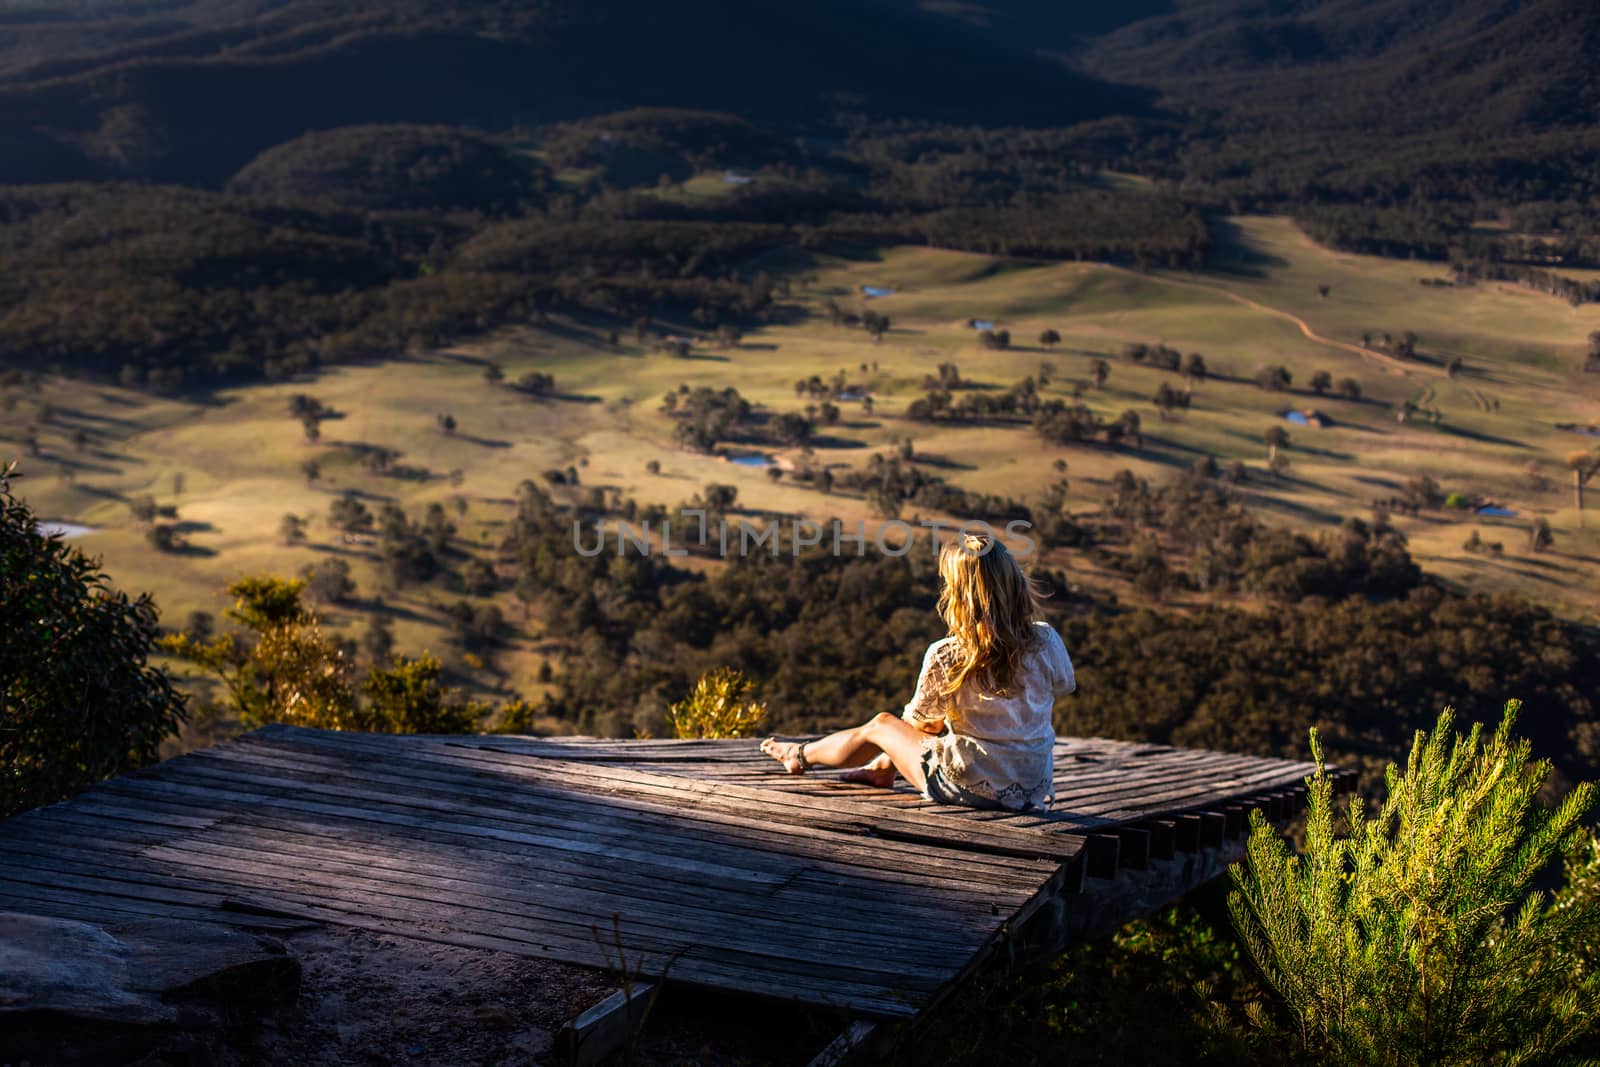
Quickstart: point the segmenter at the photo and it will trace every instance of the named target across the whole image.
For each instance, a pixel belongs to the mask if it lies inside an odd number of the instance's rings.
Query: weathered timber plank
[[[290,774],[271,774],[261,767],[229,772],[191,764],[179,781],[135,776],[112,785],[113,789],[181,790],[201,788],[217,797],[232,795],[272,801],[275,806],[292,808],[312,797],[331,809],[323,815],[362,817],[381,812],[401,812],[400,817],[470,818],[471,825],[485,829],[500,827],[530,834],[541,847],[595,854],[633,853],[623,858],[648,861],[650,856],[664,856],[675,851],[671,843],[634,825],[632,810],[626,806],[595,823],[573,822],[561,813],[516,811],[516,802],[499,793],[493,806],[467,805],[447,796],[432,798],[414,790],[401,796],[370,791],[335,779],[313,781]],[[717,862],[729,870],[745,870],[751,866],[749,849],[766,850],[778,863],[798,853],[821,862],[838,863],[838,837],[808,845],[789,825],[771,824],[755,827],[762,832],[737,848],[724,840],[725,832],[698,834],[692,842],[679,841],[676,853],[705,860],[682,859],[700,869]],[[1004,881],[1011,873],[1035,870],[1030,862],[996,857],[974,857],[963,867],[939,854],[922,854],[927,866],[950,866],[949,876],[970,881]],[[860,858],[867,863],[879,862],[874,850],[867,849]],[[703,812],[696,808],[693,819],[704,822]],[[674,825],[664,824],[662,829],[670,834]],[[686,816],[676,815],[678,827]],[[601,845],[616,846],[608,852]]]
[[[473,903],[454,902],[447,912],[402,898],[358,892],[346,887],[337,896],[315,895],[275,886],[271,877],[253,876],[236,880],[235,887],[267,893],[258,899],[285,910],[327,918],[329,911],[391,920],[385,932],[407,933],[412,922],[425,926],[445,926],[499,936],[547,949],[561,948],[579,957],[555,955],[582,964],[605,965],[605,953],[610,950],[609,915],[595,920],[602,925],[569,923],[573,932],[566,932],[563,924],[531,923],[518,913],[482,908]],[[626,945],[665,954],[682,951],[678,965],[714,969],[731,961],[736,969],[755,970],[786,975],[785,980],[818,979],[842,989],[902,988],[915,993],[936,987],[939,978],[937,965],[907,976],[899,965],[863,956],[861,960],[830,957],[820,961],[793,954],[767,955],[782,946],[756,952],[742,945],[701,945],[682,937],[663,938],[642,925],[624,925]],[[147,913],[163,915],[163,887],[128,883],[117,888],[116,900],[143,900],[154,906]]]
[[[741,933],[773,939],[794,936],[787,919],[736,905],[723,893],[683,891],[675,895],[610,892],[530,880],[510,887],[489,880],[430,875],[390,869],[379,872],[364,864],[328,862],[290,856],[281,861],[193,852],[167,844],[115,853],[116,864],[81,853],[73,856],[51,841],[48,853],[28,847],[39,843],[11,841],[0,847],[11,868],[45,884],[92,888],[95,883],[158,886],[176,899],[198,892],[224,896],[241,886],[258,885],[257,876],[315,898],[321,890],[369,887],[397,898],[453,905],[468,902],[483,909],[512,904],[520,915],[556,922],[588,923],[612,914],[625,914],[649,926],[687,934],[706,931],[714,940],[732,913],[745,915],[736,925]],[[837,943],[828,951],[849,954],[868,949],[890,953],[906,948],[906,937],[885,936],[883,928],[846,929],[851,910],[819,911],[807,943]],[[980,921],[989,909],[974,906],[970,910],[971,924],[946,926],[934,940],[953,949],[978,943],[994,923]],[[559,889],[559,897],[541,891]]]
[[[467,841],[453,834],[417,829],[408,831],[406,839],[442,845],[452,850],[470,847],[471,854],[493,862],[508,872],[522,870],[537,862],[539,869],[593,872],[597,879],[611,879],[623,874],[697,886],[711,885],[726,891],[744,891],[808,908],[817,902],[797,890],[796,871],[814,869],[792,862],[776,875],[777,883],[750,884],[728,881],[709,881],[699,874],[686,875],[666,867],[641,871],[635,864],[615,870],[583,861],[564,861],[548,854],[502,848],[495,842],[479,839]],[[294,836],[300,840],[349,844],[353,842],[387,841],[392,828],[365,826],[344,822],[312,822],[275,818],[258,810],[207,831],[207,840],[236,832],[244,847],[259,847],[258,829]],[[829,888],[818,900],[877,904],[905,883],[907,870],[917,870],[914,866],[887,871],[853,869],[846,881],[827,871]],[[105,819],[112,819],[122,836],[145,820],[159,820],[160,815],[131,809],[116,809],[102,813],[91,809],[84,830],[106,829]],[[939,894],[948,900],[986,903],[994,898],[994,886],[975,890],[963,884],[940,881]],[[168,808],[163,801],[146,801],[147,808]],[[919,884],[926,882],[925,872],[917,871]],[[285,848],[300,847],[290,842]]]
[[[600,792],[603,783],[632,795],[643,793],[695,798],[696,807],[747,811],[751,805],[769,805],[792,814],[800,810],[815,824],[828,819],[858,826],[862,812],[853,805],[823,798],[802,798],[789,794],[697,781],[691,778],[604,767],[568,764],[551,760],[530,761],[463,746],[446,746],[469,758],[469,762],[497,765],[513,776],[557,782],[581,791]],[[1077,850],[1069,844],[1052,840],[1051,835],[1001,828],[982,830],[953,826],[946,820],[897,815],[875,818],[872,827],[880,832],[894,832],[898,839],[955,845],[965,851],[993,852],[998,855],[1051,856],[1065,859]]]
[[[607,823],[615,816],[615,797],[626,796],[631,809],[655,811],[672,818],[680,818],[685,806],[681,790],[661,791],[649,782],[634,790],[626,777],[622,781],[575,792],[571,784],[509,773],[496,764],[491,771],[452,759],[449,754],[426,754],[416,762],[389,761],[398,769],[394,776],[371,768],[336,761],[317,763],[324,773],[308,773],[305,764],[314,758],[286,751],[267,756],[252,746],[245,751],[207,753],[217,759],[256,763],[287,770],[296,777],[323,782],[341,779],[385,784],[410,783],[414,794],[451,797],[472,796],[495,801],[509,810],[517,810],[520,798],[558,799],[561,812],[589,811]],[[690,803],[697,818],[749,825],[766,820],[788,826],[804,826],[862,837],[882,821],[863,822],[864,811],[854,808],[819,810],[809,805],[765,803],[770,797],[740,797],[733,803],[711,803],[696,796]],[[970,837],[954,831],[921,843],[953,846],[968,855]],[[1049,840],[1030,836],[1019,849],[1053,844]],[[1005,862],[974,856],[972,861],[1003,869]],[[925,825],[917,826],[919,840],[929,837]],[[505,777],[515,777],[514,789],[508,790]],[[824,838],[837,847],[837,836]],[[427,786],[439,787],[428,793]]]

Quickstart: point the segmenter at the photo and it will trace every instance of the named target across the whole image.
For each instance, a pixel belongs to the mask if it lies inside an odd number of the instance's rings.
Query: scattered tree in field
[[[24,433],[23,440],[24,448],[29,456],[35,458],[42,457],[43,451],[40,437],[37,427],[29,426]]]
[[[306,542],[306,523],[304,519],[291,513],[283,516],[280,522],[279,529],[280,536],[286,546],[293,546]]]
[[[891,329],[891,321],[888,316],[874,311],[867,311],[862,316],[862,326],[872,337],[875,343],[881,342],[882,336]]]
[[[1387,794],[1374,811],[1352,797],[1340,833],[1318,736],[1312,731],[1312,751],[1319,769],[1310,781],[1304,851],[1298,857],[1258,811],[1252,813],[1246,862],[1231,869],[1230,910],[1246,950],[1295,1023],[1286,1036],[1301,1046],[1295,1062],[1449,1064],[1566,1062],[1593,1044],[1600,1000],[1600,972],[1592,964],[1600,914],[1592,855],[1569,862],[1570,883],[1551,897],[1534,885],[1541,872],[1563,855],[1579,857],[1583,818],[1595,802],[1594,786],[1581,783],[1551,809],[1538,801],[1552,769],[1548,761],[1530,761],[1530,743],[1511,737],[1519,706],[1513,700],[1489,739],[1476,723],[1465,738],[1454,733],[1452,712],[1442,713],[1430,736],[1418,730],[1405,769],[1389,768]]]
[[[1292,386],[1292,376],[1288,369],[1280,365],[1271,367],[1264,367],[1257,374],[1256,379],[1259,386],[1264,389],[1275,392],[1287,391]]]
[[[1269,456],[1269,465],[1275,463],[1280,449],[1284,449],[1290,447],[1290,435],[1282,426],[1272,426],[1267,429],[1263,435],[1264,441],[1268,448]]]
[[[87,451],[90,441],[88,434],[83,429],[79,428],[74,430],[71,436],[71,442],[74,450],[81,453]]]
[[[838,406],[830,402],[823,402],[818,409],[819,420],[823,426],[835,426],[839,421],[842,413]]]
[[[462,569],[462,583],[468,594],[476,596],[487,596],[492,594],[499,588],[499,578],[492,564],[483,559],[473,558]]]
[[[290,398],[289,407],[291,416],[301,423],[306,441],[311,444],[320,440],[320,423],[333,414],[322,402],[306,394],[295,394]]]
[[[1588,452],[1578,451],[1570,453],[1567,458],[1567,463],[1572,472],[1573,479],[1574,501],[1580,529],[1583,525],[1584,489],[1586,484],[1600,469],[1600,449]]]
[[[1005,329],[983,329],[978,332],[977,339],[980,348],[991,350],[1004,350],[1009,348],[1011,340],[1009,331]]]
[[[1392,348],[1395,355],[1402,358],[1413,358],[1416,353],[1416,349],[1420,339],[1414,332],[1406,331],[1398,343],[1391,342]]]
[[[371,615],[361,638],[361,647],[375,666],[384,666],[388,664],[393,654],[395,642],[391,623],[386,615]]]
[[[352,495],[346,495],[338,498],[330,504],[329,521],[338,529],[349,535],[372,531],[374,521],[371,512],[360,499]]]
[[[1403,488],[1401,499],[1405,506],[1414,513],[1423,510],[1440,509],[1447,497],[1437,480],[1430,475],[1422,474],[1409,479]]]
[[[1182,373],[1185,380],[1186,389],[1190,391],[1197,385],[1205,381],[1208,374],[1208,368],[1204,357],[1198,353],[1191,353],[1185,361]]]
[[[99,565],[57,537],[39,534],[34,513],[11,493],[14,466],[0,466],[0,635],[0,819],[65,798],[99,780],[156,760],[161,742],[176,731],[187,716],[185,701],[165,672],[148,664],[158,635],[156,604],[146,595],[135,599],[115,590]]]
[[[790,412],[777,416],[772,423],[772,432],[779,441],[790,446],[797,446],[810,439],[814,432],[814,423],[801,414]]]
[[[308,485],[317,482],[321,475],[321,467],[319,462],[313,459],[309,459],[302,462],[301,469],[303,475]]]
[[[1361,336],[1361,346],[1367,349],[1371,349],[1373,344],[1373,334],[1369,331],[1364,331]]]
[[[1461,357],[1457,356],[1451,358],[1448,362],[1446,367],[1447,377],[1452,380],[1457,379],[1465,366],[1464,361]]]
[[[454,416],[448,413],[441,413],[436,418],[437,423],[442,432],[448,436],[453,435],[457,429],[457,422]]]
[[[734,325],[724,324],[717,327],[714,333],[715,344],[720,348],[737,348],[742,341],[742,332]]]
[[[1047,328],[1040,333],[1039,338],[1039,342],[1041,346],[1048,349],[1060,344],[1062,339],[1060,334],[1055,328]]]
[[[322,604],[342,604],[355,596],[357,586],[352,578],[350,564],[342,559],[335,557],[305,568],[301,573],[306,583],[306,590],[315,601]]]
[[[1600,330],[1591,332],[1589,336],[1589,347],[1583,369],[1588,373],[1600,373]]]
[[[659,461],[652,459],[647,462],[646,467],[647,474],[655,475],[659,475],[661,470],[661,465]]]
[[[1535,553],[1541,553],[1552,547],[1554,543],[1553,532],[1547,520],[1541,517],[1534,520],[1530,527],[1529,536],[1529,550]]]
[[[369,446],[362,451],[359,462],[362,467],[371,474],[384,475],[390,473],[401,455],[400,451],[384,446]]]
[[[1096,389],[1103,389],[1110,375],[1110,366],[1108,361],[1102,358],[1096,358],[1091,365],[1091,371]]]
[[[517,390],[531,396],[541,398],[550,396],[555,390],[555,381],[554,376],[548,373],[535,371],[524,374],[517,381],[516,386]]]
[[[1333,386],[1333,377],[1328,371],[1316,371],[1309,382],[1311,390],[1318,396],[1325,395]]]
[[[886,519],[898,518],[902,508],[902,499],[899,493],[886,487],[879,485],[871,488],[867,494],[867,502],[877,516]]]
[[[861,402],[863,414],[870,416],[873,414],[874,406],[874,402],[871,396],[864,396]]]
[[[422,535],[435,555],[442,555],[447,551],[456,533],[456,527],[449,519],[442,504],[434,502],[428,506],[422,526]]]
[[[1352,402],[1359,401],[1362,396],[1362,388],[1359,381],[1351,377],[1344,377],[1338,384],[1339,391],[1344,398]]]
[[[1178,408],[1187,408],[1190,403],[1190,396],[1186,393],[1173,388],[1164,381],[1159,386],[1153,400],[1161,419],[1170,419]]]
[[[1042,361],[1039,366],[1037,377],[1039,386],[1048,386],[1055,376],[1057,368],[1053,362],[1047,361]]]
[[[1318,295],[1324,300],[1328,298],[1331,292],[1331,287],[1325,283],[1318,286]]]
[[[159,513],[159,508],[154,498],[149,496],[140,496],[130,501],[129,505],[130,511],[136,520],[142,523],[152,523]]]
[[[484,364],[483,373],[484,381],[491,385],[499,384],[504,378],[504,371],[502,365],[495,361],[488,361]]]

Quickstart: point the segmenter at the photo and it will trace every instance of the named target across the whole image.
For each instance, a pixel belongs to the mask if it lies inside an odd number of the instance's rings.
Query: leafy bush
[[[750,736],[765,718],[767,711],[765,704],[748,699],[755,687],[741,672],[720,666],[702,676],[688,695],[669,709],[667,717],[675,737],[682,739],[699,738],[733,738]]]
[[[1530,743],[1511,736],[1519,705],[1513,700],[1487,743],[1476,723],[1465,738],[1453,733],[1453,712],[1441,713],[1430,737],[1418,730],[1405,771],[1389,769],[1387,798],[1370,817],[1358,795],[1349,802],[1346,833],[1335,832],[1332,792],[1314,730],[1311,745],[1319,767],[1311,782],[1304,856],[1296,856],[1258,812],[1253,814],[1248,863],[1234,867],[1230,905],[1243,942],[1296,1024],[1301,1042],[1318,1062],[1463,1064],[1548,1062],[1578,1053],[1600,1024],[1600,975],[1585,963],[1600,927],[1600,909],[1592,892],[1572,892],[1553,905],[1532,884],[1542,870],[1584,836],[1579,823],[1596,799],[1594,786],[1580,783],[1553,809],[1540,808],[1536,799],[1552,768],[1548,762],[1529,762]]]
[[[155,760],[161,741],[175,731],[186,716],[185,702],[165,672],[147,663],[157,634],[157,610],[148,595],[134,599],[113,590],[98,565],[57,538],[38,534],[33,513],[10,493],[10,468],[0,468],[0,689],[0,818],[63,798],[103,778]]]
[[[469,733],[489,711],[487,705],[456,699],[438,683],[443,665],[430,655],[414,659],[401,657],[389,668],[376,661],[359,683],[349,658],[322,632],[316,615],[301,602],[306,582],[263,576],[240,579],[228,588],[237,601],[228,614],[246,628],[203,639],[184,632],[161,639],[164,649],[203,668],[224,681],[241,721],[249,728],[272,721],[327,729],[406,733]],[[374,643],[386,658],[389,639],[380,637]]]
[[[435,657],[425,655],[416,659],[401,658],[389,669],[373,668],[361,687],[368,700],[367,712],[368,728],[395,733],[455,734],[474,732],[488,708],[475,702],[452,699],[438,682],[443,667]]]

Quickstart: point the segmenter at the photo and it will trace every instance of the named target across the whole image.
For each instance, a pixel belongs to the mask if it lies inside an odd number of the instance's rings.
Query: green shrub
[[[426,655],[416,659],[401,658],[389,669],[373,668],[363,683],[362,688],[368,701],[369,728],[394,733],[455,734],[475,732],[480,719],[489,711],[486,705],[453,698],[438,682],[443,667],[436,658]]]
[[[750,736],[765,718],[767,710],[765,704],[748,699],[754,687],[740,672],[727,668],[716,668],[701,677],[686,698],[670,707],[667,718],[675,737],[682,739],[701,738],[733,738]]]
[[[11,468],[0,467],[0,818],[65,797],[101,779],[155,760],[161,740],[174,733],[186,716],[185,702],[165,672],[147,663],[157,634],[157,610],[148,595],[133,599],[112,590],[99,566],[58,539],[38,534],[33,513],[10,493]]]
[[[1405,771],[1389,768],[1387,798],[1370,816],[1357,796],[1348,803],[1346,832],[1336,833],[1330,786],[1314,730],[1311,745],[1319,767],[1311,782],[1304,856],[1296,856],[1258,813],[1253,815],[1248,862],[1234,867],[1230,906],[1244,944],[1292,1019],[1307,1054],[1319,1062],[1362,1064],[1550,1063],[1589,1053],[1600,1015],[1600,974],[1586,965],[1600,922],[1595,894],[1571,887],[1552,901],[1533,886],[1535,876],[1584,837],[1578,823],[1595,801],[1594,786],[1579,784],[1552,810],[1536,801],[1551,769],[1547,761],[1529,762],[1529,742],[1511,737],[1519,705],[1513,700],[1487,743],[1478,724],[1463,738],[1453,733],[1453,712],[1445,710],[1429,737],[1418,730]]]
[[[1449,493],[1445,499],[1444,504],[1445,508],[1458,509],[1466,509],[1471,507],[1471,499],[1466,495],[1458,491]]]

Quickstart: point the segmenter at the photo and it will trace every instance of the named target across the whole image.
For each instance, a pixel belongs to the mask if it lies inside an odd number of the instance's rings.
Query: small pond
[[[732,456],[728,459],[733,463],[740,466],[761,468],[775,466],[775,461],[771,457],[760,454],[747,454],[743,455]]]
[[[1475,512],[1479,516],[1513,518],[1517,516],[1517,512],[1511,509],[1496,505],[1490,505],[1477,508]]]
[[[863,295],[869,298],[885,297],[894,295],[895,291],[891,288],[876,286],[864,285],[860,287]]]

